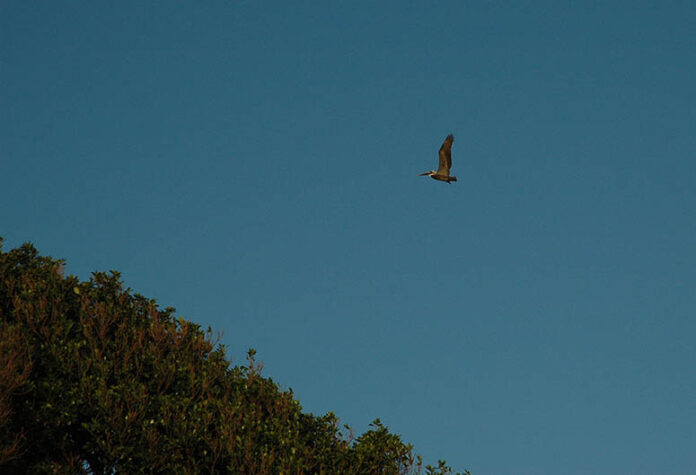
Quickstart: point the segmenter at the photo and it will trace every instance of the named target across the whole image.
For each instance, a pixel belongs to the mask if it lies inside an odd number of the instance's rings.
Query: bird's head
[[[435,172],[437,171],[432,170],[418,175],[419,176],[431,176],[437,173]]]

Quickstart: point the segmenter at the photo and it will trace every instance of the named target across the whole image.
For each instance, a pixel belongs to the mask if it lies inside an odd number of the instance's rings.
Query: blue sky
[[[691,2],[499,2],[123,2],[3,2],[0,6],[0,226],[6,250],[30,240],[45,254],[67,259],[69,271],[86,280],[94,270],[120,270],[126,285],[193,320],[222,332],[233,362],[242,363],[247,348],[256,347],[266,375],[293,390],[307,412],[336,414],[360,432],[377,416],[433,463],[439,458],[478,474],[691,474],[696,463],[696,357],[694,311],[696,304],[696,87],[696,6]],[[460,181],[450,186],[416,174],[436,168],[438,147],[449,132],[455,135],[452,172]]]

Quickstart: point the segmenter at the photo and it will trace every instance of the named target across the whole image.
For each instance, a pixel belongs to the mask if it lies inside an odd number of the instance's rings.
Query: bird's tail
[[[448,181],[452,181],[456,182],[457,180],[458,179],[454,176],[449,176],[448,179]]]

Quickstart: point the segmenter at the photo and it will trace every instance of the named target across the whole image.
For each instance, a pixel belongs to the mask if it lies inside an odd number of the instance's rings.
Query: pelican
[[[452,163],[451,154],[451,149],[454,138],[452,134],[449,134],[444,141],[439,151],[439,167],[437,171],[433,170],[419,175],[420,176],[429,176],[434,179],[447,182],[448,184],[453,181],[457,181],[456,176],[450,176],[449,173]]]

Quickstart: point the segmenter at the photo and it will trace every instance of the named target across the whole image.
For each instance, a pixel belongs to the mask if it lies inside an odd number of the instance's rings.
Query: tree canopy
[[[251,349],[245,366],[232,366],[210,328],[205,331],[196,324],[174,315],[174,307],[160,308],[155,302],[124,287],[118,272],[96,272],[84,283],[74,276],[64,276],[64,261],[40,255],[30,243],[3,253],[0,240],[0,472],[5,473],[145,473],[350,474],[452,473],[445,462],[425,467],[413,448],[376,419],[367,432],[356,437],[332,412],[320,417],[305,413],[291,391],[283,390],[269,378],[263,377]]]

